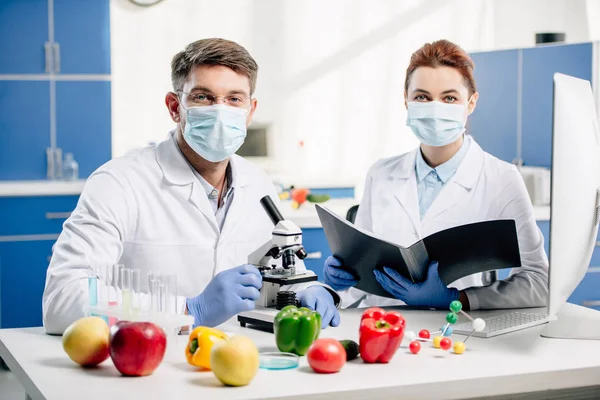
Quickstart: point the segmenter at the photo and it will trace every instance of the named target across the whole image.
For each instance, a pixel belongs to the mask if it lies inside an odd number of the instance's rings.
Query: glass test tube
[[[148,308],[151,311],[153,311],[152,301],[153,299],[152,295],[153,293],[152,282],[155,278],[155,273],[151,271],[147,273],[147,286],[148,290],[147,292],[149,297]]]
[[[111,285],[112,289],[110,295],[109,302],[109,306],[115,307],[119,305],[119,291],[120,293],[119,283],[121,272],[123,268],[123,264],[115,264],[112,266]]]
[[[177,275],[174,273],[170,273],[165,275],[164,276],[164,282],[166,286],[166,307],[165,312],[171,313],[173,314],[177,313]]]
[[[133,269],[131,272],[131,288],[133,296],[132,297],[132,309],[135,311],[139,311],[141,307],[140,276],[140,269]]]
[[[98,295],[98,305],[101,307],[107,307],[109,301],[110,271],[110,266],[106,264],[95,266],[95,272],[98,279],[97,285]],[[101,316],[108,324],[109,321],[107,316]]]
[[[150,289],[151,297],[151,311],[154,312],[159,312],[160,310],[159,295],[159,287],[160,283],[159,279],[153,279],[150,281],[151,291]]]
[[[108,303],[108,290],[109,282],[108,265],[99,265],[94,267],[95,273],[98,280],[97,286],[98,294],[98,305],[102,306],[106,306]]]
[[[88,279],[88,291],[89,305],[92,306],[96,306],[98,303],[98,289],[97,291],[98,284],[98,280],[96,275],[95,270],[93,270],[89,272]]]
[[[131,307],[131,287],[132,273],[131,269],[127,268],[123,268],[121,271],[120,281],[121,295],[122,299],[121,304],[123,311],[130,311]]]
[[[165,276],[161,276],[161,280],[159,282],[159,292],[160,312],[168,312],[167,307],[167,286],[165,280]]]

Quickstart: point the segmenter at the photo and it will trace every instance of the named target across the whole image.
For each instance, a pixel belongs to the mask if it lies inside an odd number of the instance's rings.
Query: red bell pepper
[[[406,321],[400,313],[394,311],[388,312],[380,308],[369,308],[363,314],[361,319],[359,345],[361,358],[367,363],[388,363],[392,358],[402,342]]]

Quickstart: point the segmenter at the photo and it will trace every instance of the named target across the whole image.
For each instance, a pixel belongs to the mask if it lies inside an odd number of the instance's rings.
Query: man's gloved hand
[[[388,276],[379,271],[375,270],[374,273],[377,280],[385,290],[398,299],[411,306],[422,306],[436,308],[448,308],[450,303],[455,300],[458,300],[460,292],[455,288],[448,288],[441,280],[438,274],[438,262],[432,262],[429,267],[427,277],[425,281],[420,283],[414,283],[400,275],[397,271],[388,267],[384,267],[384,271]]]
[[[262,285],[262,277],[257,268],[251,265],[243,265],[221,272],[214,277],[202,293],[194,298],[188,298],[186,302],[189,314],[195,317],[195,326],[206,326],[213,327],[222,323],[238,313],[254,309],[256,300],[260,297],[260,289]]]
[[[356,285],[357,281],[352,274],[348,272],[341,269],[342,264],[340,260],[332,256],[330,256],[325,260],[323,274],[324,272],[324,283],[328,285],[332,288],[337,291],[342,291],[347,289]]]
[[[329,325],[336,327],[340,324],[340,316],[335,304],[331,293],[324,286],[314,285],[316,286],[311,286],[297,293],[297,299],[299,300],[302,307],[306,307],[317,312],[321,315],[322,329],[324,329]]]

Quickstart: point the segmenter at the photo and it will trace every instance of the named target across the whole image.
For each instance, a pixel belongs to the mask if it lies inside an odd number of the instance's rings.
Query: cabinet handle
[[[583,306],[588,307],[595,307],[600,306],[600,300],[584,300],[582,303]]]
[[[587,271],[587,273],[600,273],[600,267],[598,267],[590,266]]]
[[[67,219],[70,217],[71,213],[72,212],[47,212],[45,216],[47,220],[60,219]]]
[[[322,258],[322,253],[320,252],[312,252],[307,254],[306,259],[318,259]]]
[[[60,63],[61,65],[60,58],[60,46],[58,43],[54,43],[53,45],[54,53],[55,73],[59,73],[60,71]]]
[[[44,44],[45,56],[45,72],[47,73],[51,73],[52,71],[52,45],[49,41]]]
[[[598,247],[600,247],[600,241],[597,241],[595,246]]]

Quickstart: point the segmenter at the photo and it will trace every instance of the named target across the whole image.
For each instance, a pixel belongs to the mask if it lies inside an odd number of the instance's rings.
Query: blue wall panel
[[[517,122],[518,74],[518,52],[515,50],[480,53],[475,53],[471,55],[475,63],[474,73],[478,92],[480,96],[475,110],[469,119],[468,130],[484,150],[505,161],[511,162],[517,157]]]
[[[593,47],[591,43],[584,44],[551,46],[545,46],[523,50],[523,135],[522,148],[524,164],[536,166],[551,167],[551,162],[553,87],[553,74],[558,72],[584,79],[591,81],[592,71],[592,51]]]

